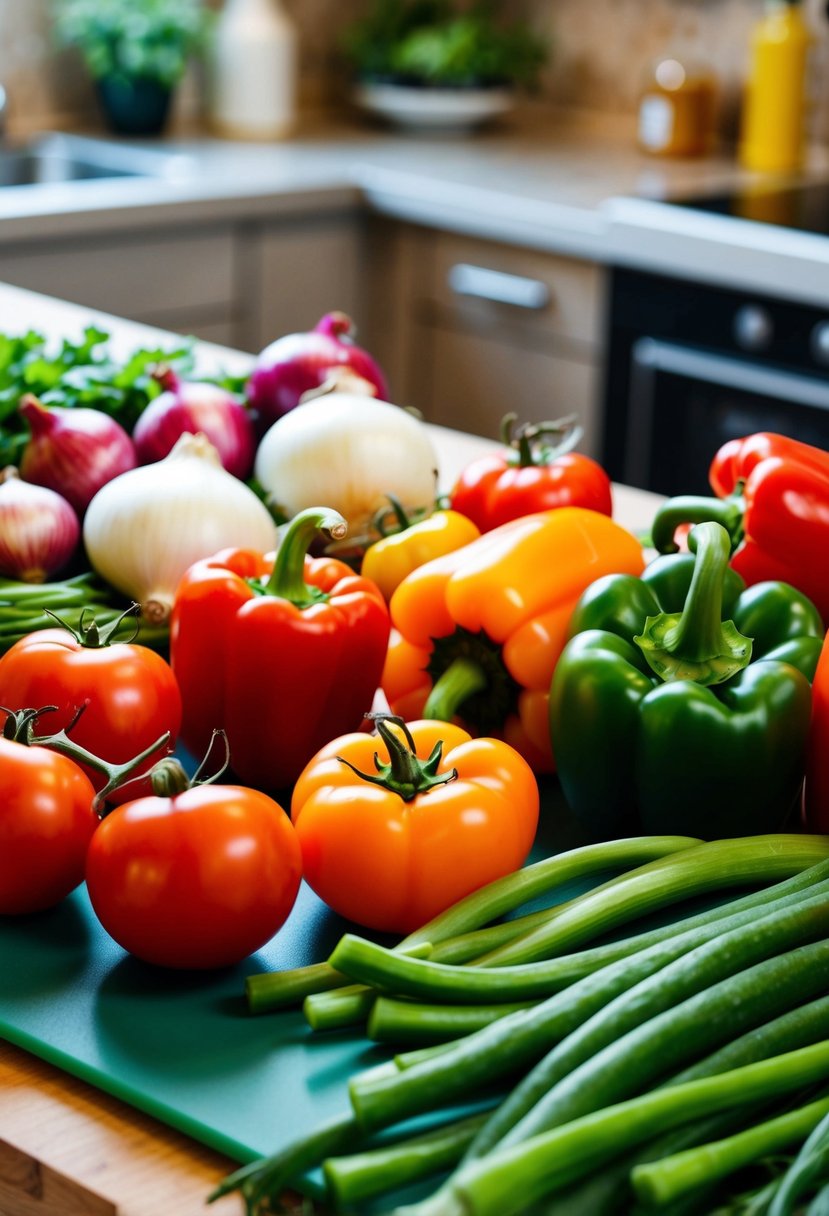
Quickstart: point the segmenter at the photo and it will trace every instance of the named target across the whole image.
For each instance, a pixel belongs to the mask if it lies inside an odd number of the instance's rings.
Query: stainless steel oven
[[[608,356],[605,373],[603,459],[613,479],[666,494],[708,492],[707,469],[714,452],[726,440],[762,430],[778,431],[829,449],[829,309],[771,297],[626,269],[612,271],[608,319]]]

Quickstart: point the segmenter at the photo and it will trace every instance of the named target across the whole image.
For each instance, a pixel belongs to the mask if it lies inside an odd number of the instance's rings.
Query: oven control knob
[[[811,353],[815,361],[821,365],[829,366],[829,319],[817,323],[812,330],[810,340]]]
[[[738,346],[745,350],[753,352],[767,350],[773,339],[774,327],[771,315],[763,306],[748,304],[740,307],[735,315],[733,327],[734,338]]]

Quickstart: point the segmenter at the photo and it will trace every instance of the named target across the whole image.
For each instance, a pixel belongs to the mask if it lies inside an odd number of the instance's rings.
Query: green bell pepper
[[[811,601],[785,582],[764,582],[746,589],[742,578],[727,566],[731,546],[725,529],[715,522],[695,527],[689,537],[690,553],[656,558],[640,578],[612,574],[592,583],[580,599],[569,626],[570,638],[556,666],[550,697],[551,735],[561,787],[572,810],[595,838],[670,831],[710,839],[779,831],[797,798],[804,772],[813,680],[824,632],[821,618]]]

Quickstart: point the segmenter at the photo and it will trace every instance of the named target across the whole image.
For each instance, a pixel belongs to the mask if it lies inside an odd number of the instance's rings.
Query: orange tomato
[[[360,733],[345,735],[325,746],[308,764],[294,787],[291,814],[302,852],[304,876],[314,891],[336,912],[364,927],[402,933],[409,933],[475,889],[522,866],[532,846],[538,821],[539,797],[536,780],[527,762],[505,741],[473,737],[453,724],[423,719],[404,726],[400,719],[388,718],[377,723],[381,738]],[[402,788],[398,777],[406,770],[421,776]]]

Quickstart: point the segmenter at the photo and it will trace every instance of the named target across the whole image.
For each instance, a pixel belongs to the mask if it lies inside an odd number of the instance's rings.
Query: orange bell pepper
[[[548,720],[549,689],[555,666],[566,641],[568,622],[579,596],[594,579],[609,573],[640,575],[645,566],[642,547],[632,534],[603,514],[574,506],[525,516],[492,530],[463,548],[425,564],[404,579],[391,598],[390,611],[394,628],[381,684],[394,713],[406,718],[459,719],[471,733],[503,738],[517,749],[538,773],[555,770]]]
[[[362,926],[401,933],[410,932],[474,890],[521,867],[532,847],[539,815],[539,791],[527,762],[501,740],[472,738],[455,725],[430,721],[406,723],[386,715],[375,715],[379,737],[358,733],[343,736],[326,745],[308,764],[294,786],[290,811],[302,852],[304,877],[311,887],[333,910]]]

